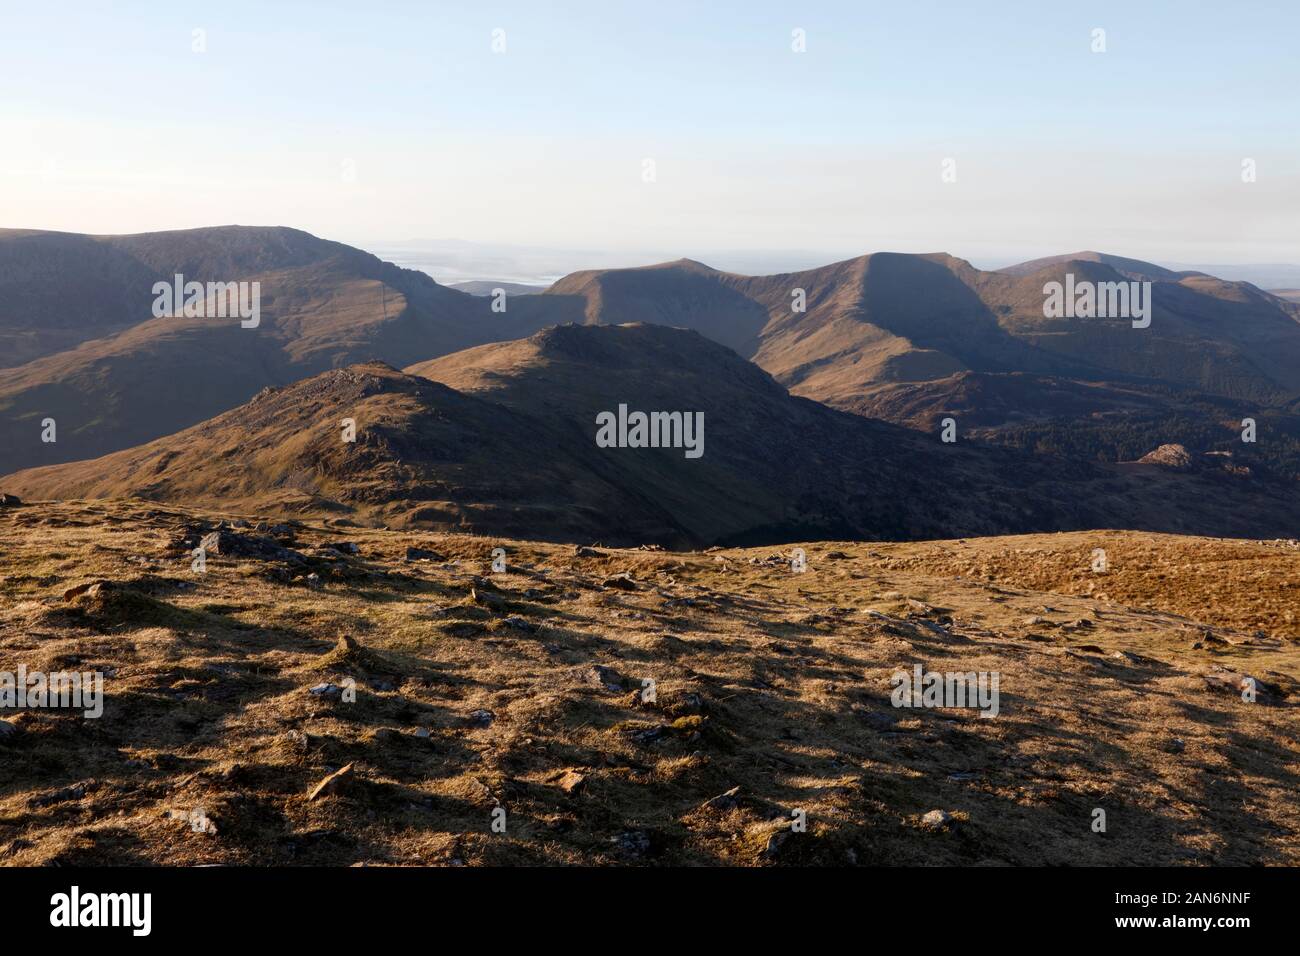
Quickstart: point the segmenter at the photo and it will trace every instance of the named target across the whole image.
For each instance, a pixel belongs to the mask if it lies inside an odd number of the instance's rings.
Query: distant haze
[[[545,287],[567,274],[582,270],[636,267],[684,258],[696,258],[719,270],[747,275],[767,275],[805,270],[877,250],[867,249],[850,252],[791,250],[719,250],[705,253],[692,248],[631,250],[566,249],[448,240],[411,240],[357,243],[367,251],[403,267],[424,271],[442,284],[491,281]],[[1300,264],[1272,263],[1228,264],[1172,262],[1155,259],[1157,264],[1176,271],[1199,271],[1228,280],[1250,282],[1264,289],[1300,289]],[[964,256],[957,250],[942,249],[969,260],[977,269],[999,269],[1023,260],[1000,257]],[[1063,250],[1045,249],[1034,252],[1029,258],[1058,254]]]
[[[683,249],[572,249],[471,242],[460,240],[410,240],[401,242],[383,241],[356,244],[373,254],[403,267],[422,270],[444,285],[482,280],[547,286],[565,275],[581,270],[635,267],[684,258],[700,258],[718,269],[746,274],[770,274],[808,269],[850,256],[795,250],[752,251],[718,250],[705,253],[687,246]]]

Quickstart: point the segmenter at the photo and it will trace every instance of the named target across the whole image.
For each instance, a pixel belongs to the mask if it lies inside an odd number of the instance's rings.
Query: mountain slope
[[[688,259],[647,268],[574,272],[541,294],[510,297],[505,312],[492,311],[492,300],[444,288],[422,273],[400,269],[369,254],[292,229],[235,226],[117,238],[0,230],[0,343],[8,346],[0,366],[0,442],[7,470],[90,458],[153,440],[232,409],[266,386],[282,386],[335,367],[376,360],[401,368],[485,343],[510,341],[561,323],[651,323],[690,328],[754,361],[794,393],[861,415],[927,429],[951,413],[971,435],[1031,451],[1040,447],[1112,461],[1139,456],[1159,444],[1178,441],[1200,450],[1230,450],[1244,416],[1268,422],[1267,441],[1241,452],[1256,466],[1300,477],[1300,307],[1252,287],[1098,253],[1079,253],[985,273],[952,256],[879,253],[792,274],[740,277]],[[1068,274],[1101,283],[1151,277],[1155,307],[1150,328],[1134,330],[1128,320],[1045,319],[1043,286]],[[179,273],[192,280],[260,282],[262,318],[256,329],[240,328],[238,320],[151,318],[152,285]],[[57,421],[58,442],[41,441],[46,418]],[[1082,442],[1061,442],[1087,424]]]
[[[78,317],[76,302],[99,303],[78,322],[52,323],[53,335],[70,348],[0,371],[0,446],[6,448],[6,462],[15,468],[93,457],[156,438],[233,408],[267,385],[284,385],[327,369],[373,359],[402,365],[476,344],[535,331],[537,321],[525,308],[494,314],[488,301],[441,287],[424,273],[400,269],[364,252],[287,228],[226,227],[121,237],[24,234],[0,236],[0,262],[7,247],[35,260],[55,249],[54,263],[83,256],[92,264],[54,298],[44,298],[44,283],[9,301],[10,311],[0,315],[0,334],[50,347],[51,337],[39,335],[52,310]],[[244,281],[261,283],[261,317],[257,328],[242,328],[239,319],[152,317],[153,282],[171,280],[176,272],[193,281]],[[58,423],[57,443],[41,442],[42,421],[50,417]]]
[[[207,507],[343,516],[368,523],[464,530],[552,540],[682,543],[761,543],[817,538],[903,539],[1114,526],[1277,537],[1299,526],[1300,503],[1269,483],[1227,473],[1180,472],[1150,464],[1106,468],[991,449],[963,441],[950,445],[908,429],[846,413],[789,394],[761,369],[695,332],[651,325],[605,326],[568,325],[545,330],[524,340],[483,346],[418,365],[407,375],[378,364],[336,370],[258,396],[243,406],[178,434],[96,460],[23,471],[2,480],[5,490],[27,497],[141,497]],[[703,414],[702,456],[689,458],[685,447],[600,447],[597,416],[622,406],[631,411]],[[356,419],[357,442],[341,441],[343,418]]]
[[[630,515],[621,535],[671,539],[677,527],[651,505],[630,498],[600,477],[600,464],[585,445],[577,446],[509,410],[377,363],[333,370],[283,388],[267,388],[238,408],[166,438],[91,461],[36,469],[5,478],[5,486],[31,496],[109,498],[136,496],[171,502],[191,501],[219,507],[352,517],[369,522],[457,529],[491,528],[498,533],[588,537],[610,525],[603,515]],[[355,421],[355,442],[344,442],[344,418]]]
[[[191,281],[236,281],[280,270],[301,268],[335,260],[363,269],[369,257],[360,251],[288,228],[230,226],[118,236],[0,229],[0,367],[14,367],[135,325],[151,316],[154,283],[181,274]]]
[[[646,321],[693,328],[753,359],[795,392],[833,404],[852,402],[881,383],[933,381],[963,371],[991,373],[1017,372],[1099,380],[1112,377],[1177,384],[1211,394],[1273,402],[1300,396],[1300,309],[1247,284],[1226,282],[1196,273],[1175,273],[1150,264],[1094,253],[1038,261],[998,272],[984,272],[952,256],[879,253],[803,272],[760,277],[727,274],[687,261],[637,269],[576,273],[557,282],[545,295],[578,296],[585,301],[584,315],[589,322]],[[1155,281],[1151,328],[1135,330],[1127,319],[1052,319],[1044,316],[1044,284],[1063,280],[1068,272],[1080,281],[1123,282],[1135,277]],[[807,309],[795,312],[794,296],[801,289]]]
[[[962,424],[981,425],[983,436],[1031,451],[1052,433],[1088,423],[1087,456],[1116,461],[1131,453],[1134,436],[1122,426],[1127,414],[1139,415],[1141,433],[1163,441],[1201,442],[1202,450],[1238,443],[1242,417],[1275,418],[1270,445],[1243,450],[1283,474],[1300,476],[1300,421],[1289,410],[1300,398],[1300,307],[1251,286],[1100,253],[1081,253],[1031,262],[996,272],[981,271],[952,256],[880,253],[801,272],[759,278],[723,273],[690,261],[645,268],[578,273],[559,281],[545,294],[581,298],[587,322],[649,321],[694,328],[751,358],[794,392],[848,411],[926,428],[945,414],[963,412]],[[1135,330],[1128,318],[1049,318],[1044,315],[1044,286],[1067,277],[1098,283],[1152,281],[1151,326]],[[972,375],[986,386],[972,393]],[[997,396],[991,404],[980,404],[980,395]],[[796,296],[802,297],[805,310],[795,311]]]
[[[676,454],[639,455],[622,448],[610,454],[626,467],[624,484],[655,495],[691,527],[712,529],[706,540],[789,540],[799,532],[828,536],[837,522],[856,536],[909,538],[1018,528],[1057,529],[1109,526],[1178,529],[1206,528],[1265,531],[1296,527],[1299,510],[1288,485],[1208,474],[1177,475],[1146,465],[1102,467],[972,447],[964,437],[955,444],[835,410],[788,394],[758,369],[699,336],[658,326],[559,326],[518,342],[487,345],[411,367],[407,370],[551,422],[566,421],[591,440],[595,415],[625,402],[633,409],[699,409],[705,412],[707,450],[702,459],[690,462]],[[753,524],[755,537],[738,536],[725,523],[741,524],[740,515]],[[764,512],[781,516],[769,528],[757,523]]]

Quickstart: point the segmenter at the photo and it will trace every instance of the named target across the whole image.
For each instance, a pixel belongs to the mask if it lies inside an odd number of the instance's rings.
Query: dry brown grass
[[[774,548],[690,553],[606,549],[587,557],[564,545],[302,525],[279,537],[307,563],[211,556],[205,576],[190,572],[185,539],[206,516],[144,504],[63,504],[0,510],[0,668],[105,670],[108,699],[102,720],[41,710],[7,717],[22,730],[0,743],[0,860],[7,864],[261,863],[266,864],[1289,864],[1300,864],[1300,721],[1295,720],[1300,653],[1293,622],[1300,550],[1275,545],[1143,534],[1088,533],[904,544],[808,544],[809,572],[795,575]],[[994,720],[959,710],[897,710],[890,705],[889,674],[920,661],[927,669],[1000,672],[1002,713]],[[1252,704],[1205,678],[1218,668],[1254,676],[1277,690]],[[311,686],[355,680],[356,702],[311,694]],[[68,587],[97,578],[119,583],[64,600]],[[1090,575],[1092,548],[1107,548],[1111,573]],[[436,550],[446,561],[404,561],[410,545]],[[317,800],[307,798],[330,773],[354,768]],[[934,808],[953,814],[947,826],[928,828],[920,818]],[[506,547],[510,570],[492,575],[490,550]],[[785,832],[794,808],[807,812],[807,833]],[[327,556],[322,544],[354,542],[360,554]],[[193,832],[189,817],[201,807],[216,830]],[[1107,833],[1090,831],[1095,807],[1107,810]],[[489,829],[495,807],[507,809],[506,833]],[[641,701],[642,679],[656,681],[657,701]],[[634,590],[601,581],[628,571]]]

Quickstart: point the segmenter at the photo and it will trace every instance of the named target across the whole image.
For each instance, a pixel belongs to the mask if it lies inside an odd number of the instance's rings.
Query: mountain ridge
[[[167,437],[98,459],[17,472],[0,483],[24,498],[140,497],[190,506],[319,516],[393,527],[419,527],[549,540],[737,546],[812,539],[908,539],[1117,526],[1255,536],[1290,534],[1300,525],[1300,504],[1274,483],[1231,474],[1174,472],[1154,464],[1111,466],[1038,457],[960,440],[953,445],[895,424],[864,418],[791,394],[765,371],[698,332],[653,324],[605,325],[571,324],[547,328],[524,339],[484,345],[399,371],[376,362],[334,370],[258,394],[240,407]],[[693,461],[679,448],[598,447],[598,416],[622,405],[634,410],[703,415],[704,455]],[[345,418],[355,422],[356,442],[344,441]]]
[[[1222,414],[1209,432],[1199,426],[1210,408],[1230,407],[1230,417],[1268,419],[1273,443],[1241,451],[1283,474],[1300,475],[1300,306],[1242,284],[1102,253],[1073,253],[988,272],[950,254],[873,253],[801,271],[761,277],[725,272],[688,258],[638,268],[571,272],[542,293],[510,297],[504,312],[494,311],[492,300],[441,286],[425,274],[289,227],[227,226],[120,237],[0,230],[0,343],[10,343],[8,368],[0,367],[0,439],[10,470],[91,458],[162,437],[238,406],[266,385],[284,385],[332,368],[378,359],[400,369],[492,342],[510,342],[554,325],[644,322],[693,329],[761,366],[795,394],[856,414],[926,429],[959,408],[980,439],[1032,451],[1066,428],[1087,424],[1087,456],[1116,461],[1145,453],[1121,427],[1105,424],[1130,406],[1155,444],[1174,440],[1204,450],[1225,448],[1234,437]],[[180,268],[196,277],[261,281],[264,313],[260,329],[144,314],[154,283]],[[1155,275],[1152,328],[1135,331],[1124,321],[1045,318],[1042,286],[1068,271],[1093,282],[1128,281],[1130,275]],[[60,425],[57,443],[40,442],[41,424],[48,417]],[[1003,394],[1000,404],[971,404],[981,395]],[[969,375],[992,386],[972,393]]]

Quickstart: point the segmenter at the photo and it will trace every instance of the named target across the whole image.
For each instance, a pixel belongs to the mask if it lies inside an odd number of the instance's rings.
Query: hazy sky
[[[372,3],[1,3],[0,17],[0,225],[96,232],[129,232],[228,223],[290,225],[352,243],[437,238],[613,250],[656,248],[706,258],[710,250],[767,249],[946,251],[974,259],[1030,257],[1089,248],[1177,262],[1300,261],[1300,91],[1297,80],[1300,3],[1277,3],[813,2]],[[1255,160],[1258,181],[1242,183],[1242,161]],[[1095,28],[1105,29],[1106,53],[1091,52]],[[791,50],[794,29],[806,31],[806,53]],[[956,182],[941,180],[947,158],[955,160]],[[195,29],[205,30],[206,52],[193,51]],[[493,52],[493,30],[504,30],[505,52]]]

